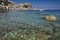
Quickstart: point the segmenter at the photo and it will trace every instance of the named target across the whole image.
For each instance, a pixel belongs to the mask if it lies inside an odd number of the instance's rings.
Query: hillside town
[[[0,12],[11,10],[31,10],[32,9],[32,5],[30,3],[26,2],[22,4],[16,4],[15,2],[7,0],[0,0]]]

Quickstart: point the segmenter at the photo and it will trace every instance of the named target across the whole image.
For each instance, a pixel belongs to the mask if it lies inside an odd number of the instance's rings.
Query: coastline
[[[32,10],[33,9],[31,4],[27,2],[26,2],[22,4],[17,4],[13,2],[11,2],[11,3],[7,5],[7,6],[3,4],[4,5],[0,5],[0,10],[2,11],[6,11],[9,10],[7,11],[12,10]]]

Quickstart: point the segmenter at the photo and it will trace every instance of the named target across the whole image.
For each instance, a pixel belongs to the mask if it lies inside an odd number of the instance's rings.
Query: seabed
[[[50,15],[43,12],[36,10],[38,11],[34,10],[36,11],[31,10],[27,11],[28,10],[24,11],[16,10],[18,11],[12,11],[5,13],[0,13],[0,40],[60,40],[60,26],[59,28],[60,23],[57,22],[59,21],[53,22],[44,20],[43,17],[47,15]]]

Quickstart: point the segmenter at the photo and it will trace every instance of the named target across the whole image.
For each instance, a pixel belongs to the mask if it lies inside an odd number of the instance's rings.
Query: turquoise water
[[[17,32],[18,33],[18,30],[22,34],[22,33],[25,33],[28,32],[28,30],[31,31],[33,36],[36,35],[36,33],[34,33],[36,30],[40,30],[41,29],[41,30],[43,29],[43,30],[46,30],[52,32],[53,31],[53,26],[57,27],[57,26],[60,26],[60,10],[45,10],[45,11],[39,11],[39,10],[24,10],[24,11],[16,10],[16,11],[10,11],[5,13],[0,13],[0,30],[2,27],[3,31],[2,32],[3,32],[2,36],[4,37],[6,35],[6,33],[8,33],[10,32],[13,33],[13,34]],[[55,22],[46,21],[46,20],[44,20],[44,16],[47,16],[47,15],[53,15],[57,17],[57,21]],[[3,34],[5,34],[4,36]],[[31,40],[33,40],[32,38]],[[10,34],[9,35],[10,35]],[[12,35],[12,34],[11,34]],[[10,37],[10,36],[9,36]],[[27,37],[26,37],[27,38]],[[28,40],[28,39],[27,39]],[[36,39],[35,40],[36,40]]]
[[[37,25],[41,23],[42,25],[43,21],[45,24],[45,19],[44,21],[43,17],[49,15],[53,15],[57,17],[57,20],[58,18],[60,23],[60,11],[55,11],[57,10],[53,11],[46,11],[48,10],[44,11],[38,11],[40,10],[35,11],[33,10],[27,11],[22,11],[16,10],[18,11],[11,11],[6,13],[2,13],[2,15],[0,12],[0,27],[2,24],[2,27],[5,23],[6,24],[10,25],[18,23],[18,24],[21,23],[32,24],[36,25],[35,24]]]

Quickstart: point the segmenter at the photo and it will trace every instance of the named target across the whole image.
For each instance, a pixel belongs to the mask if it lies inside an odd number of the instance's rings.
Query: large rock
[[[13,8],[14,10],[18,10],[16,9],[21,10],[31,10],[32,9],[32,5],[31,4],[26,2],[27,3],[21,4],[15,4],[13,3],[8,5],[10,10],[11,9]]]
[[[45,16],[45,20],[50,21],[56,21],[57,20],[56,16]]]
[[[7,12],[9,10],[4,6],[0,6],[0,12]]]
[[[26,2],[25,4],[24,2],[24,8],[31,9],[32,9],[32,5],[31,4]]]
[[[45,20],[50,20],[49,17],[50,16],[45,16],[45,18],[44,16]]]

